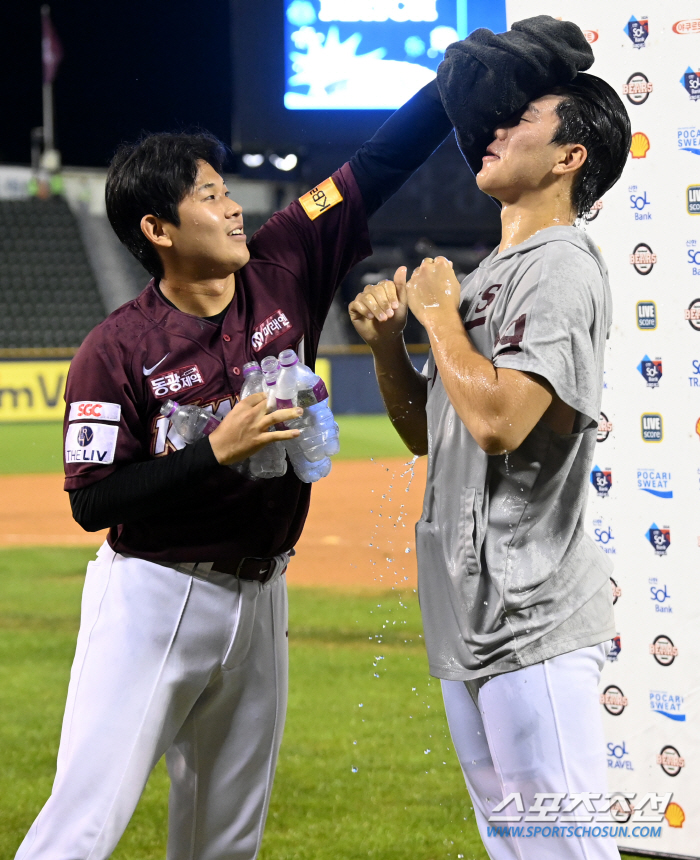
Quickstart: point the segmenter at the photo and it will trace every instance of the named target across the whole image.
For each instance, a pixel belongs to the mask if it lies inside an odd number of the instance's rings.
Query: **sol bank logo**
[[[625,31],[632,43],[635,49],[640,49],[644,48],[647,39],[649,35],[649,19],[645,16],[639,19],[631,17],[625,28]]]

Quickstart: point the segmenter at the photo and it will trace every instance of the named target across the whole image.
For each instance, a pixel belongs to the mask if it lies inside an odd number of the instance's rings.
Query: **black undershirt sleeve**
[[[86,487],[68,491],[74,519],[87,531],[95,531],[152,516],[154,512],[168,510],[184,499],[192,482],[205,475],[219,465],[213,453],[209,440],[205,438],[165,457],[131,464],[121,468],[104,479]],[[219,313],[205,319],[220,325],[228,310],[229,305]],[[161,293],[160,285],[156,281],[156,288],[163,299],[172,307],[177,307]]]
[[[452,130],[452,125],[443,108],[435,79],[425,86],[400,108],[384,123],[370,140],[363,144],[351,159],[350,164],[365,204],[367,216],[371,215],[399,189],[416,169],[421,166]]]
[[[167,456],[124,466],[102,480],[86,487],[69,491],[70,503],[74,519],[87,531],[94,531],[146,518],[173,507],[185,498],[193,482],[204,477],[219,465],[212,450],[210,441],[206,437]]]

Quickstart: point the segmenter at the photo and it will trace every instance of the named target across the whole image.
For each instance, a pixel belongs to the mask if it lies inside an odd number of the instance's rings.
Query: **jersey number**
[[[522,341],[524,336],[526,320],[526,314],[523,314],[507,327],[513,327],[513,333],[510,335],[500,335],[496,342],[495,346],[500,344],[508,346],[512,349],[517,349]]]

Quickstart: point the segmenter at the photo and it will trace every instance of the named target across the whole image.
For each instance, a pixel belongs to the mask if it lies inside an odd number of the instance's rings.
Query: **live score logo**
[[[641,433],[643,441],[649,443],[659,443],[663,441],[663,420],[661,414],[655,413],[646,413],[641,416]]]
[[[638,329],[646,331],[656,330],[658,322],[658,315],[656,303],[651,300],[643,300],[636,303],[637,325]]]

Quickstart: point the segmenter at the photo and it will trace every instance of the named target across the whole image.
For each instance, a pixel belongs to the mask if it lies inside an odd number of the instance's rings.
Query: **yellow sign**
[[[63,398],[67,376],[70,360],[20,361],[0,361],[0,423],[63,421],[65,405]]]
[[[342,196],[338,190],[332,178],[328,178],[298,199],[300,203],[311,220],[314,220],[322,214],[343,200]]]
[[[331,407],[331,363],[329,359],[325,358],[316,358],[315,371],[324,381],[329,396],[328,400]]]
[[[65,407],[64,394],[67,375],[70,364],[70,360],[26,361],[0,361],[0,423],[40,422],[63,421]],[[330,402],[331,386],[331,364],[328,359],[318,358],[316,364],[316,372],[325,380]]]

